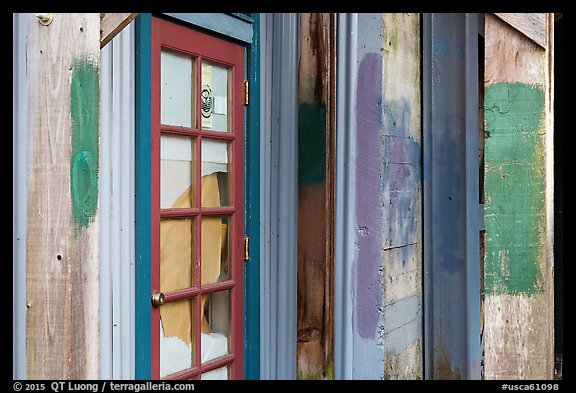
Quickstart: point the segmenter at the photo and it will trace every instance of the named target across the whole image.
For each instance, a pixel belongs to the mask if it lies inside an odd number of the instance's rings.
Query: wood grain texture
[[[485,27],[485,130],[488,136],[485,143],[485,165],[486,249],[484,319],[485,327],[485,378],[490,379],[549,379],[553,378],[553,210],[553,191],[552,64],[552,54],[495,16],[486,13]],[[544,34],[551,40],[549,25],[545,25]]]
[[[98,84],[83,85],[84,76],[91,80],[98,78],[100,39],[100,14],[55,14],[53,22],[47,26],[40,25],[33,14],[29,17],[28,25],[27,68],[29,85],[29,156],[26,287],[27,295],[26,338],[26,370],[28,379],[98,379],[99,348],[98,295],[99,238],[98,187],[93,188],[93,169],[98,170],[98,158],[91,156],[94,146],[85,146],[81,140],[79,156],[72,157],[73,121],[77,120],[76,130],[98,132],[98,116],[84,116],[98,106]],[[78,201],[80,207],[88,201],[91,206],[96,206],[96,211],[89,210],[80,228],[76,227],[71,198],[74,178],[78,190],[86,191]],[[78,68],[78,63],[88,66]]]
[[[496,16],[525,35],[546,50],[548,44],[547,37],[547,13],[495,13]]]
[[[298,102],[315,102],[326,106],[330,91],[329,79],[331,74],[331,68],[330,56],[333,55],[334,48],[330,46],[330,37],[331,31],[330,18],[330,14],[312,13],[313,14],[304,13],[299,18],[300,35],[301,45],[299,49],[298,68]]]
[[[490,14],[486,14],[486,27],[492,28],[490,38],[486,31],[485,42],[485,86],[502,82],[512,83],[517,82],[528,84],[539,84],[543,85],[544,81],[543,76],[544,68],[546,64],[545,59],[547,52],[504,22]],[[501,37],[496,37],[497,32],[503,35]]]
[[[101,29],[100,48],[102,48],[110,41],[125,27],[133,20],[137,17],[138,13],[100,13],[101,21]]]
[[[300,44],[298,78],[298,188],[298,269],[297,300],[297,374],[299,379],[333,379],[333,362],[334,331],[333,308],[334,264],[333,258],[334,206],[334,151],[335,147],[334,132],[335,100],[334,96],[335,32],[333,18],[330,14],[304,13],[300,15]]]
[[[419,379],[423,378],[422,305],[422,219],[421,200],[422,196],[421,175],[421,108],[420,67],[421,61],[420,38],[420,14],[384,13],[383,17],[382,48],[382,100],[383,122],[382,139],[383,161],[383,194],[382,207],[383,221],[382,268],[383,300],[380,312],[384,322],[379,339],[385,349],[384,379]]]

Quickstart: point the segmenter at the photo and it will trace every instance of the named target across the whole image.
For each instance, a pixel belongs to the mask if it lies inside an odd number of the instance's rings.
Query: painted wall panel
[[[434,313],[432,326],[434,338],[428,345],[432,345],[435,355],[432,375],[434,379],[460,379],[464,377],[465,369],[465,354],[462,350],[466,345],[464,331],[466,317],[464,299],[461,295],[465,292],[465,219],[464,214],[465,204],[465,164],[464,147],[465,111],[464,102],[456,97],[465,94],[465,84],[463,46],[464,20],[463,15],[447,15],[433,14],[432,54],[433,58],[432,72],[435,81],[432,88],[432,127],[434,156],[432,181],[434,190],[440,190],[432,196],[432,211],[433,231],[429,235],[433,237],[433,275],[432,284]]]
[[[355,107],[356,150],[354,179],[356,196],[353,208],[356,222],[354,236],[355,252],[352,273],[353,313],[352,379],[422,379],[422,297],[421,168],[420,46],[420,14],[359,14],[358,19],[358,44]]]
[[[24,379],[26,374],[26,285],[26,237],[27,229],[26,225],[27,209],[27,156],[28,124],[27,113],[28,107],[26,67],[26,36],[28,20],[26,14],[15,14],[13,16],[13,135],[12,139],[13,149],[13,247],[12,313],[13,351],[12,371],[13,379]]]
[[[136,195],[135,216],[135,273],[136,277],[135,294],[135,310],[137,327],[135,334],[135,379],[151,379],[151,309],[150,304],[151,272],[151,139],[151,114],[150,110],[151,96],[151,43],[152,31],[150,14],[142,13],[135,20],[135,39],[136,55],[135,74],[136,78],[135,87],[136,94],[135,111],[135,191]]]
[[[355,239],[356,235],[355,225],[356,219],[354,206],[355,202],[356,142],[356,105],[355,96],[357,79],[353,76],[357,74],[358,60],[358,14],[338,14],[337,23],[337,52],[341,55],[337,55],[336,134],[335,207],[335,264],[334,268],[335,282],[334,296],[335,302],[334,307],[335,335],[334,352],[335,379],[352,379],[353,371],[353,297],[351,296],[353,284],[353,266],[356,250],[356,243],[347,239]]]
[[[261,222],[260,226],[261,284],[261,326],[261,379],[296,379],[296,329],[297,231],[296,201],[297,196],[297,14],[261,14],[261,101],[260,178]]]
[[[485,374],[487,379],[549,379],[553,378],[553,247],[553,150],[552,103],[552,55],[550,50],[538,45],[515,29],[495,16],[487,14],[485,30],[486,40],[485,63],[485,131],[487,135],[485,150],[486,248],[485,271]],[[545,37],[550,48],[551,33],[542,26],[539,33]],[[545,14],[549,26],[553,25],[552,18]]]
[[[382,130],[382,112],[381,108],[382,92],[382,14],[358,14],[358,69],[355,77],[357,85],[354,95],[356,102],[356,139],[355,204],[349,208],[354,210],[356,219],[354,239],[346,239],[354,242],[356,249],[352,271],[353,322],[353,379],[382,379],[384,369],[384,350],[378,343],[378,326],[382,326],[383,322],[378,311],[382,307],[383,287],[381,271],[382,245],[382,204],[380,194],[383,172],[380,137]]]
[[[260,199],[260,170],[261,166],[260,157],[261,152],[260,145],[261,126],[260,119],[260,92],[261,74],[260,63],[261,57],[260,42],[260,13],[252,13],[253,22],[253,42],[247,50],[248,76],[250,87],[249,107],[245,119],[246,125],[245,162],[246,167],[245,174],[245,233],[252,241],[253,245],[257,239],[260,246],[260,233],[261,228],[260,212],[261,208]],[[245,267],[245,304],[244,308],[246,316],[245,321],[245,379],[260,379],[260,269],[260,247],[250,247],[249,253],[250,259]]]
[[[423,25],[423,47],[424,151],[423,155],[424,207],[424,227],[425,351],[425,379],[460,379],[479,378],[480,366],[479,295],[478,197],[477,142],[477,43],[478,39],[477,14],[437,14],[424,14]]]
[[[419,379],[423,378],[422,295],[422,226],[421,127],[421,79],[420,14],[384,14],[382,44],[383,52],[383,97],[382,101],[383,121],[382,141],[384,166],[383,173],[383,246],[382,271],[384,282],[382,313],[384,322],[381,337],[385,350],[385,379]]]
[[[135,226],[134,222],[135,202],[135,160],[134,153],[135,111],[135,52],[134,43],[135,22],[128,25],[101,50],[100,93],[100,144],[101,213],[100,242],[100,336],[100,379],[134,379],[135,371],[134,351],[135,313],[134,309],[135,261]]]

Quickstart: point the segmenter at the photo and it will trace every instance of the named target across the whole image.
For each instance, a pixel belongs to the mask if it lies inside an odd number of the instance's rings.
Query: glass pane
[[[229,131],[230,127],[231,99],[231,74],[230,69],[224,66],[204,60],[202,63],[202,73],[201,106],[202,128],[215,131]]]
[[[195,243],[196,238],[195,223],[193,218],[179,218],[177,219],[162,219],[160,225],[160,291],[165,292],[191,287],[195,285]]]
[[[203,216],[201,223],[201,284],[204,285],[228,280],[230,276],[230,253],[229,248],[230,226],[230,218],[227,216]]]
[[[161,208],[184,208],[195,207],[195,180],[196,172],[195,168],[196,160],[196,142],[194,138],[166,135],[161,135],[161,191],[160,202]]]
[[[231,202],[231,178],[230,174],[231,150],[231,143],[207,139],[202,139],[202,153],[201,173],[202,177],[201,186],[201,201],[202,207],[212,207],[229,206]]]
[[[201,298],[202,310],[201,359],[202,364],[230,353],[231,344],[230,339],[231,335],[230,312],[230,299],[231,293],[228,289],[227,291],[217,292],[205,295]]]
[[[220,368],[206,372],[201,375],[201,379],[204,380],[226,380],[230,379],[230,371],[231,371],[229,366],[225,366]]]
[[[172,374],[195,366],[195,326],[194,322],[195,310],[195,299],[186,299],[164,304],[160,309],[161,320],[160,341],[160,377],[162,378]]]
[[[195,94],[195,59],[190,56],[162,49],[161,54],[161,124],[189,127],[196,127],[195,116],[195,104],[194,100]]]

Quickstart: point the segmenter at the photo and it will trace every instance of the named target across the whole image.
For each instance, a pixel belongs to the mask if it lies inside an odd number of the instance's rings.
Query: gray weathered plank
[[[299,120],[298,125],[298,256],[297,373],[299,379],[333,379],[334,323],[333,311],[334,287],[333,229],[334,205],[334,127],[335,105],[334,87],[335,75],[334,64],[335,26],[332,15],[326,13],[301,13],[300,18],[300,35],[298,81]]]
[[[485,338],[485,378],[490,379],[553,379],[553,328],[553,178],[552,77],[552,54],[498,18],[487,14],[485,28],[485,110],[484,121],[487,138],[485,142],[485,192],[486,248],[484,276],[485,299],[484,306]],[[548,27],[544,26],[543,34],[552,40]]]
[[[385,348],[384,379],[419,379],[423,378],[422,301],[422,219],[421,200],[422,196],[421,159],[422,122],[421,117],[421,77],[420,14],[384,13],[382,39],[382,87],[383,131],[382,146],[384,159],[382,212],[384,224],[382,262],[383,302],[381,312],[384,322],[381,340]],[[394,323],[398,318],[403,324]]]
[[[525,35],[539,45],[546,49],[547,45],[546,25],[547,15],[546,13],[495,13],[495,15]]]
[[[99,374],[98,268],[99,264],[98,163],[98,94],[100,39],[100,13],[87,14],[55,14],[52,22],[46,26],[40,25],[33,14],[29,16],[28,27],[27,65],[29,93],[28,123],[29,127],[29,157],[26,288],[27,303],[26,330],[26,371],[28,379],[97,379]]]
[[[127,25],[133,20],[137,17],[138,13],[101,13],[101,28],[100,26],[101,33],[100,44],[100,48],[102,48],[111,40]]]

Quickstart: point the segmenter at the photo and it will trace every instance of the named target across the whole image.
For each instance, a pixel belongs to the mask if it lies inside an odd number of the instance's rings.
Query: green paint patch
[[[72,213],[72,217],[76,234],[82,227],[87,228],[93,220],[96,213],[98,202],[98,183],[99,161],[98,157],[99,87],[98,65],[88,59],[81,59],[73,61],[70,91],[71,137],[70,182]]]
[[[490,136],[485,143],[486,243],[485,276],[485,291],[489,294],[534,294],[542,291],[539,258],[542,246],[539,236],[545,225],[544,209],[545,177],[544,148],[541,132],[544,108],[544,92],[541,87],[518,83],[500,83],[486,87],[485,95],[485,127]]]
[[[314,103],[303,103],[299,105],[298,114],[298,184],[324,184],[326,176],[326,110],[324,106]]]

